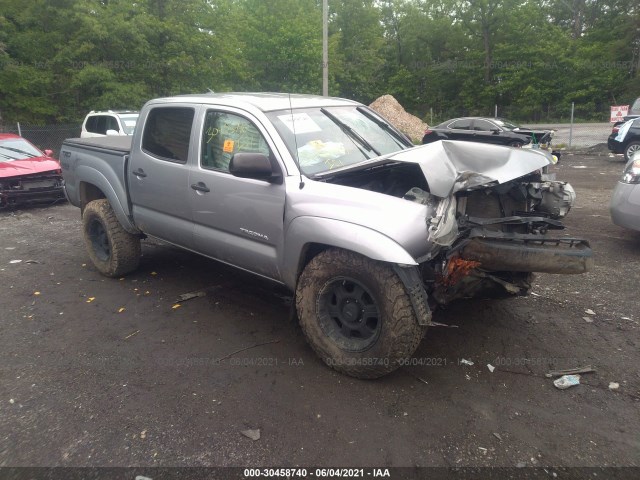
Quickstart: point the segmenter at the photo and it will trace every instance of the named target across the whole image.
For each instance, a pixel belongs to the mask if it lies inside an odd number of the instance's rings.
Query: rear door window
[[[145,123],[142,141],[142,149],[147,153],[161,159],[181,163],[187,163],[193,121],[195,112],[193,108],[183,107],[156,107],[150,111]]]
[[[475,120],[474,125],[474,130],[479,131],[490,131],[493,129],[497,128],[496,126],[487,121],[483,120]]]
[[[449,130],[450,129],[461,130],[469,130],[473,129],[471,124],[473,122],[469,119],[461,119],[455,121],[448,125]]]
[[[120,128],[118,124],[118,122],[116,118],[112,116],[105,116],[105,132],[105,135],[107,130],[113,130],[117,132],[120,132]]]
[[[96,116],[92,116],[87,119],[85,128],[87,132],[96,133],[98,133],[98,117]]]

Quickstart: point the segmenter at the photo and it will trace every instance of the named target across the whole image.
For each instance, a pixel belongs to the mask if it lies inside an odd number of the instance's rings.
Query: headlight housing
[[[623,183],[634,184],[640,184],[640,159],[636,159],[629,162],[626,166],[621,180]]]

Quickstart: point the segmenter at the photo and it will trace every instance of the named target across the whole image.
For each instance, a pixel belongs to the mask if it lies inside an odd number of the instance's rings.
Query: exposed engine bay
[[[434,304],[445,304],[455,299],[481,296],[490,297],[528,294],[531,284],[532,272],[558,273],[584,273],[591,266],[591,252],[588,242],[558,234],[564,227],[560,220],[567,215],[576,198],[575,192],[569,183],[548,179],[542,168],[502,183],[485,176],[465,172],[451,182],[451,194],[444,196],[434,194],[424,172],[424,166],[416,163],[387,162],[367,169],[347,172],[328,178],[324,181],[372,191],[418,203],[427,207],[426,229],[428,238],[435,247],[425,257],[418,259],[426,291]]]

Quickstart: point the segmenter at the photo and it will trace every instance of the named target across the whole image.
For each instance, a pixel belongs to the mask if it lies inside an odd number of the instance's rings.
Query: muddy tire
[[[95,267],[104,275],[110,277],[117,277],[133,271],[138,267],[141,254],[140,239],[124,230],[115,215],[107,199],[93,200],[85,206],[82,217],[83,223],[83,236],[88,253]]]
[[[370,379],[383,376],[403,365],[415,352],[424,334],[426,327],[419,326],[410,300],[400,279],[390,266],[348,251],[332,249],[318,254],[305,268],[299,280],[296,292],[296,307],[302,329],[310,345],[326,364],[340,372],[354,377]]]

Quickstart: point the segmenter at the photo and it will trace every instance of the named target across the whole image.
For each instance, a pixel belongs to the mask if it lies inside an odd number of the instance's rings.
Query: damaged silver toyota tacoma
[[[153,237],[283,284],[295,294],[296,314],[311,346],[327,364],[341,372],[360,378],[375,378],[391,372],[412,356],[431,322],[433,309],[460,298],[523,295],[529,291],[533,272],[580,274],[590,269],[592,252],[587,241],[565,235],[561,221],[570,209],[576,195],[569,184],[548,178],[543,172],[552,160],[544,152],[465,142],[441,141],[418,147],[371,109],[350,100],[301,95],[240,93],[180,96],[149,101],[143,108],[133,137],[110,137],[95,139],[67,139],[62,148],[61,163],[68,200],[81,209],[86,247],[94,266],[107,277],[118,277],[137,269],[143,238]]]

